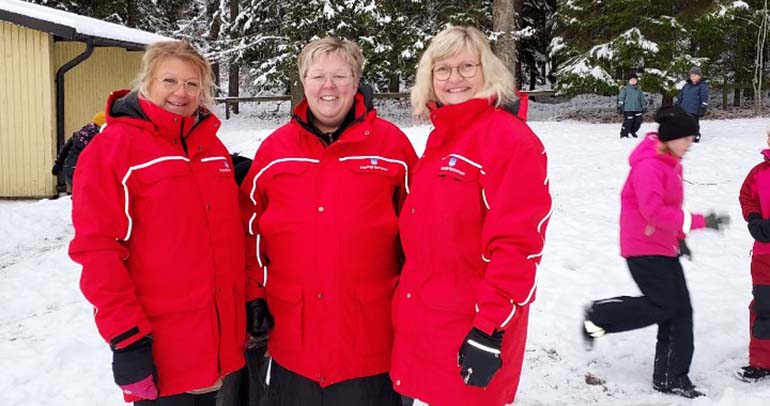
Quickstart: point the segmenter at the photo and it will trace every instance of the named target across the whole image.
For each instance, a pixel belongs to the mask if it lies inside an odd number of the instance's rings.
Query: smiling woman
[[[83,266],[81,285],[84,296],[94,305],[97,328],[113,351],[113,374],[126,399],[140,406],[161,404],[170,406],[187,405],[214,406],[224,376],[243,367],[246,323],[244,244],[231,158],[216,134],[221,122],[207,109],[211,94],[211,69],[209,63],[187,42],[161,42],[148,45],[134,91],[121,90],[111,93],[106,109],[106,126],[79,158],[73,185],[72,214],[75,236],[70,246],[70,256]]]
[[[309,43],[298,57],[298,68],[305,90],[305,98],[296,108],[290,122],[278,129],[262,142],[241,191],[242,214],[247,230],[247,273],[259,276],[249,283],[255,300],[264,303],[249,314],[255,328],[250,334],[264,336],[268,309],[275,321],[267,343],[272,358],[268,394],[271,404],[285,406],[357,405],[380,406],[400,406],[401,402],[388,377],[393,334],[390,314],[391,300],[401,265],[397,217],[408,192],[409,171],[417,157],[408,139],[396,126],[378,117],[371,103],[371,92],[359,90],[363,56],[357,45],[349,40],[326,38]]]

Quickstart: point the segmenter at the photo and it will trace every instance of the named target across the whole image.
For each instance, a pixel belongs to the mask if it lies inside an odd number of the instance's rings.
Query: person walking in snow
[[[68,251],[72,259],[82,265],[80,287],[87,300],[93,304],[96,326],[113,353],[112,369],[115,383],[121,388],[125,400],[139,406],[214,406],[224,376],[243,367],[246,338],[246,284],[243,228],[239,215],[238,194],[229,153],[216,135],[221,121],[207,108],[212,105],[213,79],[210,63],[187,42],[169,41],[148,44],[133,90],[112,91],[106,107],[107,127],[89,143],[77,162],[72,202],[72,218],[75,234]]]
[[[691,116],[695,121],[698,130],[694,142],[699,142],[701,137],[699,123],[700,118],[704,116],[709,106],[709,88],[707,82],[702,79],[702,72],[700,68],[693,66],[689,72],[689,78],[684,86],[680,90],[676,99],[675,105],[679,106]]]
[[[755,240],[752,251],[751,272],[753,287],[752,291],[753,299],[749,306],[750,322],[749,365],[743,367],[738,373],[742,380],[752,382],[770,379],[770,149],[762,150],[763,161],[751,169],[744,181],[740,190],[739,199],[744,219],[748,222],[748,231]],[[767,143],[770,148],[770,127],[768,130],[768,136]]]
[[[409,189],[409,170],[417,159],[411,143],[399,128],[379,117],[372,105],[372,89],[360,85],[364,59],[360,48],[350,40],[328,37],[306,44],[298,58],[298,69],[305,95],[289,122],[275,131],[261,143],[241,190],[242,212],[247,231],[247,269],[255,271],[256,278],[248,283],[257,294],[249,317],[257,331],[269,330],[267,344],[271,357],[268,392],[270,404],[276,406],[316,406],[341,405],[400,406],[401,398],[393,389],[388,375],[393,338],[391,315],[391,301],[403,260],[398,233],[398,218]]]
[[[513,78],[501,60],[493,53],[485,36],[476,28],[453,26],[435,36],[420,60],[411,97],[415,115],[432,121],[435,127],[429,136],[424,154],[412,173],[412,192],[406,200],[399,226],[406,260],[393,305],[395,332],[391,377],[398,392],[434,406],[501,406],[514,401],[522,367],[530,304],[534,300],[537,283],[536,271],[542,257],[546,228],[552,211],[545,148],[526,123],[526,99],[517,97],[513,90]]]
[[[624,119],[620,133],[620,138],[629,138],[629,132],[632,137],[637,138],[637,133],[643,121],[643,115],[646,111],[646,98],[638,83],[638,76],[634,71],[628,74],[628,82],[621,91],[618,97],[618,112],[623,115]]]
[[[658,131],[649,133],[628,157],[631,168],[621,194],[620,237],[621,255],[625,258],[632,276],[643,295],[638,297],[622,296],[595,301],[586,309],[582,332],[588,348],[592,348],[595,339],[607,333],[616,333],[638,329],[654,324],[658,324],[658,331],[653,374],[653,388],[658,391],[693,398],[704,395],[691,382],[688,375],[694,349],[692,311],[689,293],[678,254],[689,255],[689,250],[684,242],[685,236],[692,230],[703,228],[719,230],[729,223],[729,217],[712,214],[706,216],[683,209],[682,159],[693,141],[697,132],[697,122],[678,106],[661,107],[654,116],[659,125]]]

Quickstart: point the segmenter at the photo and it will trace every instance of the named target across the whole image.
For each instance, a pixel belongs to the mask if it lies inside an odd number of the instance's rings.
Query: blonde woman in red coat
[[[112,92],[106,107],[107,126],[79,157],[73,187],[72,215],[75,235],[69,250],[71,258],[83,266],[80,284],[83,294],[94,307],[94,317],[98,330],[113,352],[112,372],[127,401],[142,406],[214,406],[224,376],[243,367],[246,335],[244,238],[239,214],[237,185],[234,181],[230,156],[216,135],[220,122],[209,110],[213,85],[210,65],[189,43],[172,41],[148,45],[134,89]]]
[[[493,54],[484,35],[472,27],[450,27],[437,35],[421,58],[411,99],[416,115],[431,120],[435,128],[429,136],[424,154],[411,173],[411,193],[407,198],[400,219],[400,232],[406,260],[394,301],[395,340],[390,374],[396,391],[432,406],[477,405],[500,406],[514,401],[522,365],[530,304],[535,298],[538,265],[541,259],[546,229],[552,210],[544,147],[522,118],[525,114],[513,89],[512,77],[500,60]]]

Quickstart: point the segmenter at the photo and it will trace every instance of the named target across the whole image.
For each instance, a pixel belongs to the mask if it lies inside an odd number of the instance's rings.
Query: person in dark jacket
[[[105,113],[102,111],[95,114],[91,121],[75,132],[72,135],[62,147],[58,154],[51,173],[56,177],[63,173],[66,184],[71,188],[73,183],[75,167],[80,154],[83,150],[93,138],[97,134],[101,131],[101,127],[105,124]]]
[[[683,109],[688,114],[694,118],[699,129],[694,142],[698,143],[700,139],[699,118],[704,116],[709,106],[709,91],[708,84],[702,78],[702,70],[698,67],[692,67],[689,72],[689,78],[686,83],[679,92],[675,104]]]
[[[621,129],[620,138],[628,138],[630,133],[634,138],[638,137],[637,133],[643,120],[643,115],[646,111],[646,98],[638,83],[638,76],[635,72],[631,72],[628,76],[628,84],[623,87],[618,97],[618,112],[623,115],[624,119]]]

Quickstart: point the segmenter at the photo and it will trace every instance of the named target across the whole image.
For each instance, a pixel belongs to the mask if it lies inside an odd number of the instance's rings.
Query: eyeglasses
[[[168,77],[155,78],[160,82],[162,89],[169,92],[173,92],[179,89],[180,85],[182,86],[187,94],[191,96],[195,96],[199,94],[201,90],[202,86],[200,81],[194,80],[181,81],[176,78],[172,76],[166,76]]]
[[[314,72],[306,74],[305,79],[307,83],[316,86],[323,86],[326,82],[327,78],[330,79],[333,84],[338,86],[350,84],[355,76],[351,73],[337,72],[328,73]]]
[[[482,64],[476,63],[465,62],[456,66],[440,65],[433,68],[432,72],[435,79],[441,81],[445,81],[450,78],[452,71],[456,69],[459,75],[460,76],[465,79],[469,79],[475,76],[478,70],[477,68]]]

